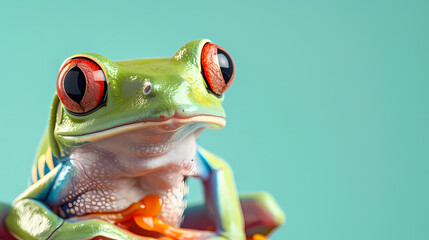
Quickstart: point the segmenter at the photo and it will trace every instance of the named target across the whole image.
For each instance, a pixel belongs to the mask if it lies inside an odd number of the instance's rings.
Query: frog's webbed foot
[[[185,217],[185,221],[182,226],[187,228],[177,228],[167,224],[156,216],[162,207],[162,201],[157,195],[149,195],[139,202],[134,204],[120,214],[124,216],[115,216],[115,220],[122,219],[117,226],[121,225],[131,231],[144,235],[144,233],[158,233],[161,237],[156,239],[171,240],[184,239],[203,240],[232,240],[241,239],[240,237],[232,236],[223,236],[215,231],[214,225],[210,220],[209,216],[204,206],[190,209]],[[283,222],[285,218],[283,213],[271,195],[263,192],[240,196],[241,206],[244,212],[246,240],[269,240],[265,237]],[[112,221],[112,218],[105,220]]]

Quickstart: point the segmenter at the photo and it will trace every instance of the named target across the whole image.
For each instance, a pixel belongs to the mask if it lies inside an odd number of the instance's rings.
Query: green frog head
[[[53,150],[55,155],[64,156],[72,147],[122,134],[145,129],[145,133],[141,135],[146,137],[148,142],[153,141],[165,142],[205,127],[217,128],[225,126],[225,113],[221,104],[223,100],[223,94],[233,81],[235,73],[234,64],[229,54],[222,48],[205,39],[192,41],[181,47],[172,58],[139,59],[114,62],[104,56],[93,53],[76,54],[65,60],[60,70],[57,82],[57,93],[54,99],[51,111],[50,124],[51,142],[58,147]],[[175,133],[173,134],[158,134],[161,132]]]

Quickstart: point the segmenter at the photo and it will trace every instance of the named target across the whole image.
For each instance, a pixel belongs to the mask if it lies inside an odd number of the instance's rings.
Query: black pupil
[[[86,83],[85,76],[81,69],[80,68],[76,66],[76,67],[72,68],[66,75],[64,79],[64,88],[67,95],[74,101],[78,103],[83,99],[86,87]]]
[[[229,54],[218,48],[217,51],[218,61],[224,80],[226,84],[230,81],[234,71],[232,61],[229,55]]]

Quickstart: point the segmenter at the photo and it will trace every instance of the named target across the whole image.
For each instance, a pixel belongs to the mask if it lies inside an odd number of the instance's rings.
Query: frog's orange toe
[[[154,222],[152,217],[136,216],[133,218],[135,223],[141,228],[145,230],[153,231],[154,229]]]
[[[162,205],[162,200],[159,196],[152,194],[150,194],[143,198],[142,201],[145,206],[145,210],[143,215],[150,217],[154,217],[161,211]]]

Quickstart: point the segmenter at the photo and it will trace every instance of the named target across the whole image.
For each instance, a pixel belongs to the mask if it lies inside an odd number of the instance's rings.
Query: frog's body
[[[49,128],[40,146],[32,172],[32,186],[16,199],[6,219],[6,226],[15,237],[23,239],[75,239],[99,236],[123,239],[135,239],[140,237],[107,222],[96,219],[86,219],[92,214],[109,214],[123,211],[146,196],[154,194],[162,199],[162,208],[157,217],[171,226],[180,227],[186,207],[186,177],[199,177],[204,184],[207,210],[203,217],[216,229],[216,233],[201,232],[200,239],[244,239],[244,225],[240,203],[228,165],[218,157],[197,146],[196,141],[202,129],[223,127],[225,123],[225,114],[221,104],[223,98],[222,94],[230,85],[234,77],[232,60],[227,56],[215,55],[226,53],[223,49],[205,40],[197,40],[186,44],[171,58],[147,59],[113,62],[98,54],[80,54],[72,56],[62,66],[58,80],[57,93],[52,104]],[[259,222],[256,232],[268,233],[283,221],[284,216],[271,197],[265,194],[260,194],[248,199],[256,201],[256,206],[264,209],[266,222]],[[195,214],[191,209],[185,220],[187,227],[201,225],[201,214]],[[210,65],[214,60],[218,65]],[[244,207],[255,203],[245,203]]]

